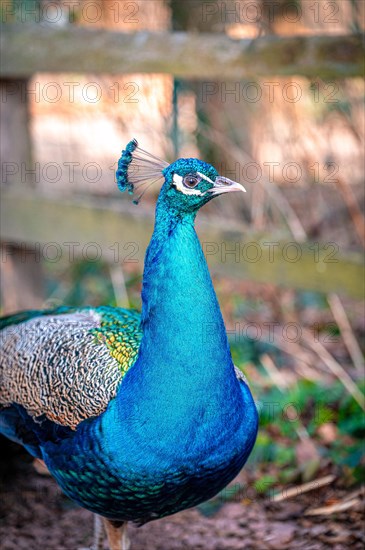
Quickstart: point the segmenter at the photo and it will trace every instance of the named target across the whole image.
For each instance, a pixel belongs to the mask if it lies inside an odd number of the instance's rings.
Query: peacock
[[[246,379],[233,364],[222,315],[194,224],[198,210],[216,196],[236,191],[245,191],[242,185],[219,175],[213,166],[195,158],[181,158],[170,164],[146,151],[133,138],[122,152],[116,175],[119,189],[136,196],[137,203],[147,188],[158,180],[162,183],[156,206],[154,231],[145,256],[142,291],[142,312],[109,306],[61,307],[51,310],[27,311],[1,318],[1,361],[0,432],[10,439],[24,446],[32,456],[44,461],[49,471],[66,495],[81,506],[93,512],[98,519],[94,547],[101,548],[105,529],[110,550],[126,550],[130,544],[126,530],[128,521],[140,525],[196,505],[214,496],[234,478],[244,465],[254,445],[258,426],[257,410]]]

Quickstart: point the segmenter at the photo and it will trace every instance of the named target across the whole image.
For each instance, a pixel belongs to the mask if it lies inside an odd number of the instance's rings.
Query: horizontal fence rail
[[[123,201],[90,198],[66,200],[22,191],[7,190],[2,192],[0,233],[3,243],[16,243],[17,247],[24,248],[24,265],[27,260],[27,246],[33,247],[29,254],[30,259],[36,256],[39,260],[58,261],[62,256],[68,260],[78,257],[86,259],[102,259],[122,265],[127,262],[136,263],[142,268],[144,255],[152,232],[154,214],[152,209],[137,207]],[[361,254],[344,252],[334,243],[298,243],[285,241],[282,235],[268,235],[248,233],[234,229],[224,229],[201,217],[198,221],[198,231],[206,257],[214,273],[312,291],[344,293],[355,298],[362,298],[364,290],[365,273]],[[4,256],[1,262],[7,262]]]
[[[282,36],[266,36],[255,39],[232,39],[224,34],[173,32],[147,32],[127,33],[115,32],[102,29],[89,29],[70,25],[64,28],[57,28],[28,23],[2,25],[0,42],[2,51],[0,74],[3,78],[26,78],[37,72],[81,72],[121,74],[132,73],[167,73],[184,78],[206,78],[239,79],[250,77],[298,75],[314,78],[340,78],[362,76],[364,68],[363,62],[365,47],[360,35]]]

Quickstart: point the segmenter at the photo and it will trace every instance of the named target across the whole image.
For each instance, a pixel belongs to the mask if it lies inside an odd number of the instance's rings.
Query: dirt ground
[[[139,527],[129,526],[129,532],[132,543],[131,550],[203,550],[274,549],[279,550],[290,549],[320,550],[328,548],[335,550],[364,548],[365,536],[363,532],[363,505],[334,515],[310,517],[304,515],[306,510],[313,505],[313,495],[306,494],[283,503],[272,503],[269,498],[238,500],[222,505],[214,515],[206,517],[196,508]],[[2,450],[0,465],[1,478],[0,543],[1,550],[78,550],[92,545],[93,518],[91,513],[79,508],[64,496],[52,478],[36,473],[31,458],[19,447],[1,439]],[[321,491],[320,499],[325,502],[327,498],[325,492]]]

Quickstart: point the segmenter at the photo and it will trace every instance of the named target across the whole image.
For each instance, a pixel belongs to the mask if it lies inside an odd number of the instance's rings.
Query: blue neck
[[[235,437],[242,438],[239,431],[243,417],[249,411],[252,399],[249,393],[244,397],[233,366],[223,320],[204,256],[194,228],[194,215],[173,216],[158,202],[154,232],[146,255],[142,296],[142,315],[143,335],[136,363],[126,374],[120,387],[120,399],[111,402],[103,420],[109,427],[104,431],[111,434],[108,446],[117,452],[116,442],[122,439],[135,459],[149,440],[161,448],[159,453],[169,461],[175,452],[182,454],[187,464],[192,456],[197,456],[204,445],[211,445],[210,460],[215,461],[215,448],[224,448],[229,455],[233,448],[226,441]]]
[[[176,374],[181,369],[185,379],[194,373],[194,379],[200,376],[206,380],[211,377],[217,383],[234,375],[230,352],[223,320],[202,249],[194,228],[194,213],[186,214],[182,217],[165,208],[163,202],[159,201],[157,205],[155,227],[151,242],[146,255],[142,295],[142,314],[143,336],[140,351],[140,358],[150,369],[153,365],[156,374],[166,376],[166,366],[171,364]]]

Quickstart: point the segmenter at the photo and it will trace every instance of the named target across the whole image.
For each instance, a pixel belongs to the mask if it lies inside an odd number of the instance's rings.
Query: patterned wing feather
[[[55,311],[35,312],[18,316],[14,320],[16,324],[11,324],[11,318],[6,318],[0,333],[1,356],[0,361],[0,381],[1,387],[0,406],[7,407],[13,404],[20,405],[31,417],[40,417],[44,416],[55,423],[75,429],[80,422],[88,418],[100,415],[115,396],[124,374],[132,366],[136,359],[142,334],[139,328],[140,318],[137,312],[116,308],[102,307],[98,308],[67,309],[63,308]]]

